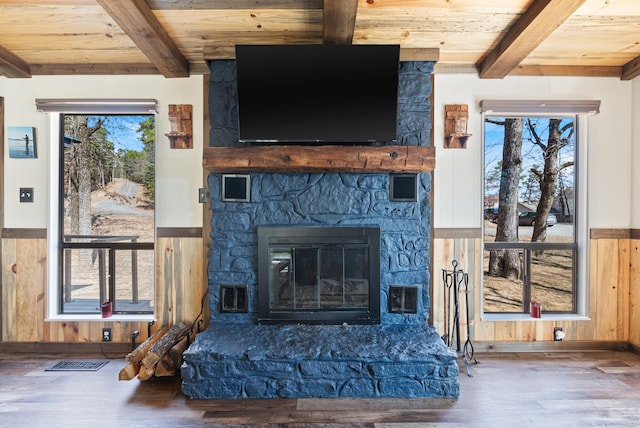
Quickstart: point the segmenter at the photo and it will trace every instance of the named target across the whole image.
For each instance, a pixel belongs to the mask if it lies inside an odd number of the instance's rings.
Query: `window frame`
[[[62,303],[64,299],[62,253],[63,233],[60,214],[63,206],[62,200],[64,196],[60,190],[62,185],[60,176],[64,168],[63,143],[61,137],[63,128],[62,121],[65,114],[85,114],[90,115],[109,114],[154,115],[157,124],[156,100],[97,100],[95,105],[86,102],[90,100],[66,100],[53,109],[46,107],[52,105],[47,101],[62,101],[56,100],[37,99],[36,103],[39,111],[43,111],[49,115],[49,155],[49,176],[53,179],[49,180],[49,211],[47,241],[47,294],[46,321],[72,320],[77,321],[104,321],[101,313],[63,313]],[[109,319],[113,321],[152,321],[156,318],[157,305],[154,305],[151,312],[139,313],[129,312],[115,313]],[[115,250],[128,250],[137,249],[154,251],[154,261],[156,257],[154,237],[154,242],[139,243],[134,245],[125,243],[110,243],[106,245],[101,245],[115,257],[114,251],[109,251],[108,246]],[[101,111],[105,104],[111,103],[111,107]],[[78,244],[69,243],[69,248],[77,247]]]
[[[481,189],[483,202],[485,191],[485,119],[492,117],[569,117],[574,119],[575,132],[574,179],[574,239],[572,245],[574,250],[573,281],[573,310],[569,312],[555,312],[542,310],[541,319],[589,319],[588,223],[587,218],[588,197],[587,186],[588,155],[587,132],[587,121],[585,115],[599,114],[599,101],[561,101],[550,103],[548,108],[544,108],[544,101],[500,101],[484,100],[481,103],[482,144],[481,155]],[[482,202],[480,212],[482,228],[482,255],[479,262],[483,273],[484,251],[494,248],[516,248],[528,251],[541,248],[550,249],[557,247],[554,243],[497,243],[485,241],[484,213],[485,208]],[[480,298],[481,319],[486,320],[532,319],[528,311],[528,307],[523,300],[523,312],[486,312],[484,297],[484,272],[481,276]],[[531,295],[531,288],[523,290],[524,298]],[[505,111],[515,106],[514,111]]]

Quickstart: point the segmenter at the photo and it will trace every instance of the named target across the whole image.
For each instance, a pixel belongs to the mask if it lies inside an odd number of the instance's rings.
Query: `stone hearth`
[[[203,398],[348,397],[437,397],[454,398],[459,395],[458,370],[455,352],[445,346],[432,328],[424,325],[354,325],[340,326],[288,325],[278,326],[242,325],[235,323],[217,323],[199,335],[197,341],[185,352],[185,359],[188,363],[183,370],[183,392],[193,398]]]

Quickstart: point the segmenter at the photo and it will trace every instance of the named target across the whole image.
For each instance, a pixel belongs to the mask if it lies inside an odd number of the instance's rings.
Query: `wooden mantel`
[[[435,147],[431,146],[360,146],[326,145],[322,146],[304,145],[264,145],[260,146],[234,147],[208,147],[204,148],[203,167],[212,172],[235,173],[266,172],[292,173],[299,172],[348,172],[357,173],[374,172],[397,173],[416,173],[433,171],[435,166]]]

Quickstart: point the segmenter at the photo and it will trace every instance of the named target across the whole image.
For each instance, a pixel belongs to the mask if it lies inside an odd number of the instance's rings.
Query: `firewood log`
[[[137,376],[140,369],[141,363],[129,363],[119,371],[119,380],[131,380],[135,378]]]
[[[124,359],[129,363],[119,371],[119,380],[132,380],[138,375],[142,360],[151,346],[155,343],[168,331],[169,327],[163,327],[155,332],[128,354]]]
[[[182,364],[183,353],[186,349],[188,345],[188,337],[185,335],[166,353],[162,357],[156,366],[155,375],[159,377],[166,376],[174,376]]]
[[[141,365],[137,376],[140,381],[144,381],[148,380],[153,376],[155,371],[155,367],[150,370],[148,369],[143,365]]]
[[[130,363],[140,363],[148,351],[169,329],[168,327],[163,327],[155,332],[150,336],[143,342],[139,344],[136,348],[125,357],[126,361]]]
[[[175,376],[176,367],[173,361],[167,352],[160,360],[157,364],[155,368],[155,376],[160,377]]]
[[[155,343],[151,347],[142,360],[142,364],[148,372],[153,373],[156,365],[163,355],[168,352],[170,348],[182,338],[186,333],[189,327],[186,323],[181,321],[174,325]]]
[[[186,336],[181,339],[169,350],[169,354],[177,370],[182,364],[184,351],[186,350],[189,344],[188,337]]]

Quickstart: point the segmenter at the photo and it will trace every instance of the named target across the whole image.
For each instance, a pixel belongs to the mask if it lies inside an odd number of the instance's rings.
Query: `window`
[[[102,302],[111,301],[113,314],[138,314],[153,313],[154,298],[154,161],[155,127],[153,115],[106,115],[62,114],[61,119],[61,135],[60,202],[61,257],[63,268],[61,274],[61,313],[66,314],[74,313],[87,314],[100,313]]]
[[[155,230],[155,115],[155,100],[67,100],[36,100],[37,109],[51,113],[51,141],[59,141],[59,145],[51,144],[51,174],[58,179],[51,180],[50,195],[49,274],[48,319],[88,319],[102,317],[102,304],[111,302],[113,316],[124,315],[130,319],[147,318],[155,312],[155,256],[154,252]]]
[[[484,115],[484,199],[483,313],[529,313],[532,302],[540,303],[542,313],[580,313],[580,302],[584,301],[579,284],[579,261],[583,258],[576,219],[580,217],[579,195],[578,116],[574,114],[497,114],[488,113]]]

